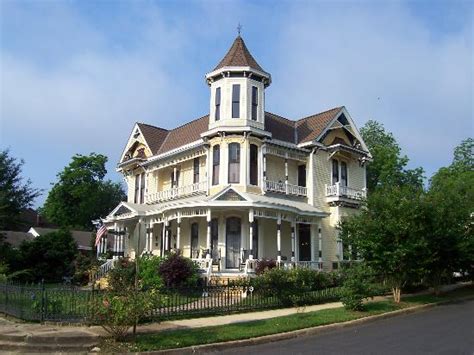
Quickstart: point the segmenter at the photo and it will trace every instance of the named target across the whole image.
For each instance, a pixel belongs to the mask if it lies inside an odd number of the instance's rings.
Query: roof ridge
[[[306,119],[319,115],[332,111],[337,109],[339,110],[343,108],[345,106],[339,106],[321,112],[309,115],[299,119],[294,122],[299,122]]]
[[[170,130],[167,131],[170,132],[176,130],[192,123],[199,120],[209,116],[209,114],[205,114],[207,115],[204,115],[198,118],[192,120],[188,122],[174,128]]]

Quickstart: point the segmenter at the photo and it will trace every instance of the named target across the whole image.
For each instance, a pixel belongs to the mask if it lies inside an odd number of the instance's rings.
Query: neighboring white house
[[[210,105],[209,114],[171,130],[140,123],[135,124],[121,157],[117,170],[123,175],[128,187],[128,199],[117,206],[104,220],[113,238],[114,257],[151,253],[159,256],[171,250],[179,250],[184,256],[196,259],[207,273],[252,273],[256,259],[275,259],[284,266],[298,266],[329,270],[337,266],[343,258],[343,247],[335,225],[345,216],[356,213],[361,200],[366,196],[366,163],[371,157],[346,107],[338,107],[311,116],[293,120],[265,111],[265,91],[271,83],[271,76],[257,63],[248,50],[242,38],[238,35],[229,51],[216,67],[205,78],[210,90]]]

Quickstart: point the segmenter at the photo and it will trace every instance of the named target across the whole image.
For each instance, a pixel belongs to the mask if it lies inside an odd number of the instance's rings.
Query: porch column
[[[281,213],[278,213],[277,224],[277,263],[280,263],[281,261]]]
[[[104,236],[103,239],[102,249],[102,253],[105,254],[107,253],[107,243],[108,239],[107,236]]]
[[[265,193],[266,189],[266,185],[265,182],[267,178],[266,175],[266,147],[264,144],[261,149],[262,149],[263,168],[262,177],[263,175],[262,182],[262,191],[264,195]]]
[[[122,227],[120,228],[119,243],[119,257],[123,257],[123,253],[124,247],[123,249],[124,243],[124,227]]]
[[[211,259],[211,210],[209,209],[208,208],[206,217],[207,223],[207,233],[206,246],[207,250],[206,259]]]
[[[319,222],[318,225],[318,260],[321,264],[322,260],[322,233],[321,222]]]
[[[249,213],[249,255],[249,259],[252,260],[253,260],[253,241],[254,223],[254,210],[250,208]]]
[[[166,243],[167,251],[170,251],[172,247],[171,243],[172,241],[172,240],[171,222],[167,221],[166,234]]]
[[[285,193],[287,194],[289,193],[288,186],[288,153],[285,153],[285,161],[284,159],[285,167]]]
[[[149,236],[149,248],[150,254],[152,254],[153,248],[153,237],[154,239],[153,231],[154,223],[150,223]]]
[[[144,254],[147,254],[149,249],[149,244],[148,246],[149,240],[149,235],[148,233],[149,229],[149,225],[147,222],[145,225],[145,241]]]
[[[178,211],[177,226],[177,234],[176,247],[179,252],[180,249],[180,245],[181,227],[181,217],[179,212]]]
[[[160,249],[161,250],[161,254],[162,258],[165,254],[166,242],[166,223],[164,219],[163,218],[162,227],[162,237]]]
[[[297,222],[293,221],[291,223],[291,262],[295,263],[295,235],[296,223]]]
[[[168,220],[165,220],[163,226],[163,242],[164,240],[163,247],[163,256],[165,253],[168,249],[169,242],[168,233]]]
[[[115,259],[117,259],[118,255],[117,254],[117,247],[118,227],[117,223],[114,223],[114,229],[113,240],[113,244],[112,251],[113,249],[113,254],[112,258]]]

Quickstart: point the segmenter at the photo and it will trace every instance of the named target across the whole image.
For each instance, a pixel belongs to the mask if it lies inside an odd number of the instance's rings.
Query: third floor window
[[[239,118],[240,116],[240,85],[235,83],[232,87],[232,118]]]
[[[255,121],[257,120],[258,108],[258,88],[254,86],[252,86],[252,104],[251,119]]]
[[[217,89],[216,87],[215,98],[215,119],[216,121],[220,120],[220,115],[221,97],[221,89],[219,86]]]
[[[200,158],[198,157],[196,158],[194,158],[193,165],[193,183],[198,183],[199,181],[199,174],[200,162]]]

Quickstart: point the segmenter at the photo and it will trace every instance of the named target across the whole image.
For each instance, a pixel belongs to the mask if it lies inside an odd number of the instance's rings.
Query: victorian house
[[[205,76],[210,95],[209,114],[170,130],[143,123],[135,123],[117,168],[124,178],[128,187],[128,199],[116,207],[104,220],[112,239],[114,257],[148,254],[161,255],[175,251],[198,262],[204,274],[252,274],[258,259],[274,259],[283,267],[308,267],[321,270],[330,270],[337,267],[345,255],[336,227],[342,217],[356,213],[361,201],[366,195],[366,172],[365,163],[371,156],[346,108],[341,106],[303,118],[290,119],[265,111],[265,91],[272,83],[271,75],[260,66],[250,53],[242,38],[238,36],[227,53],[214,69]]]

